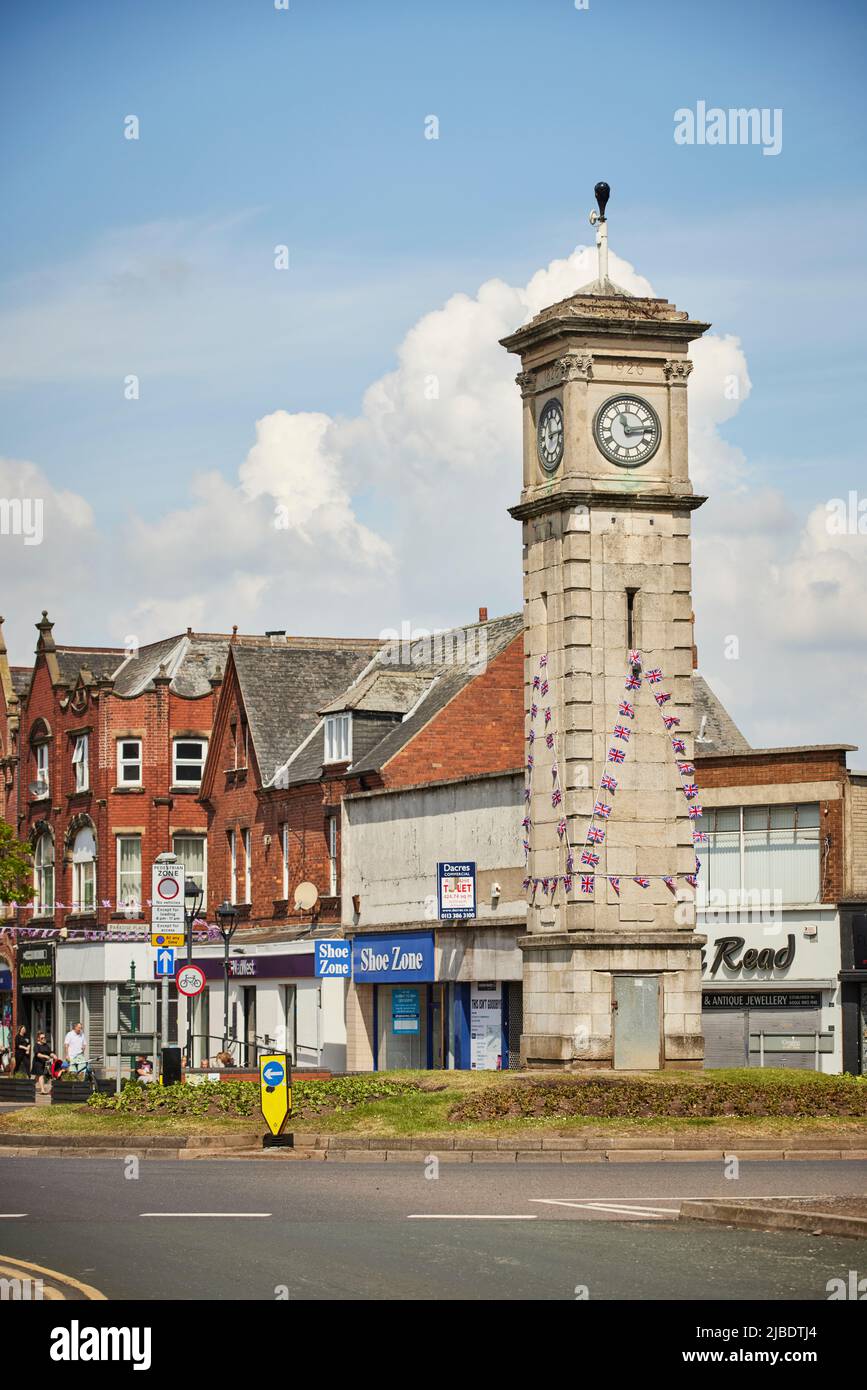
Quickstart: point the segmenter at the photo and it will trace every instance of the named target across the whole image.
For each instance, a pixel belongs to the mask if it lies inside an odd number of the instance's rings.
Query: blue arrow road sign
[[[175,949],[164,947],[157,950],[155,972],[158,977],[167,976],[173,976],[175,972]]]
[[[278,1062],[269,1062],[263,1070],[263,1077],[266,1083],[270,1086],[275,1086],[281,1084],[285,1075],[283,1066]]]

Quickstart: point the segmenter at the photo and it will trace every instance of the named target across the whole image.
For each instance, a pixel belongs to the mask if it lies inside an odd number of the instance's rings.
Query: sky
[[[43,541],[0,534],[0,608],[12,660],[29,662],[41,609],[48,608],[58,642],[117,646],[186,629],[376,634],[391,628],[442,627],[521,607],[519,529],[505,511],[520,494],[520,415],[513,360],[497,340],[596,273],[589,218],[595,181],[608,180],[612,277],[627,287],[664,296],[714,327],[696,349],[690,388],[692,478],[709,500],[695,516],[694,581],[699,665],[753,744],[861,742],[853,765],[867,767],[867,568],[857,509],[864,478],[865,267],[864,72],[867,11],[861,3],[743,0],[709,8],[687,0],[487,0],[429,3],[341,0],[89,0],[87,6],[2,0],[0,17],[0,498],[43,501]],[[675,113],[698,105],[779,111],[780,152],[754,144],[677,144]],[[856,494],[843,534],[829,528],[829,504]]]

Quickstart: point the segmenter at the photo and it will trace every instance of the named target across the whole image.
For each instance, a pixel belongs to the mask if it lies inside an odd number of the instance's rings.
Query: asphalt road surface
[[[827,1300],[826,1282],[864,1263],[862,1242],[798,1232],[767,1233],[675,1222],[680,1200],[695,1197],[810,1196],[860,1194],[867,1190],[867,1162],[742,1162],[738,1180],[725,1179],[722,1163],[511,1166],[440,1164],[438,1178],[427,1177],[424,1163],[379,1164],[266,1160],[142,1161],[36,1158],[0,1160],[0,1255],[32,1261],[93,1285],[111,1299],[515,1299],[574,1300],[584,1286],[592,1299]]]

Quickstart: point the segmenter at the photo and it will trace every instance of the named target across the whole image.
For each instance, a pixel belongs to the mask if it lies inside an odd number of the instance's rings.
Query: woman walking
[[[15,1038],[15,1051],[14,1074],[22,1073],[28,1075],[30,1074],[31,1040],[25,1024],[21,1024]]]
[[[33,1074],[36,1079],[36,1089],[41,1094],[50,1094],[50,1074],[49,1067],[54,1054],[44,1032],[38,1032],[33,1053]]]

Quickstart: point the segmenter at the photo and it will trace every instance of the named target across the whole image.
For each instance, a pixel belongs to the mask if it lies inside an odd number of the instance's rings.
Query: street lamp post
[[[200,913],[203,902],[203,892],[201,887],[191,880],[186,880],[184,893],[185,899],[185,920],[187,939],[187,963],[192,965],[193,951],[193,923]],[[187,1068],[193,1067],[192,1000],[187,999]]]
[[[229,995],[229,947],[236,928],[238,914],[237,907],[225,900],[216,910],[220,933],[224,944],[224,1016],[223,1051],[227,1051],[228,1037]]]

